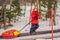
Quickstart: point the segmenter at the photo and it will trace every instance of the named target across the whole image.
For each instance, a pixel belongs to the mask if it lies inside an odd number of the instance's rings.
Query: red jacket
[[[38,24],[38,19],[41,18],[40,12],[36,11],[32,11],[31,16],[30,14],[31,18],[31,23],[36,24]]]

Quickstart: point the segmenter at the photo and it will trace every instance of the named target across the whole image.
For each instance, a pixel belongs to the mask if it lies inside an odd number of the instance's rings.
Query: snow
[[[5,30],[4,29],[0,29],[0,34],[1,36],[2,32],[13,29],[20,30],[22,28],[29,22],[30,10],[31,7],[29,6],[25,6],[27,7],[25,17],[21,16],[23,17],[18,18],[19,20],[14,23],[14,21],[12,21],[13,27],[9,28]],[[51,27],[53,26],[49,26],[50,22],[49,24],[50,20],[49,19],[46,21],[42,21],[42,19],[40,19],[39,22],[39,28],[35,31],[42,31],[51,30]],[[56,26],[54,26],[54,30],[60,29],[60,17],[58,16],[56,16]],[[25,27],[22,31],[19,32],[23,33],[26,33],[30,31],[31,24],[29,24],[29,25]],[[60,9],[58,7],[57,10],[57,15],[60,15]],[[39,40],[52,40],[50,39],[36,39]],[[60,38],[54,38],[54,40],[60,40]],[[24,11],[24,6],[22,7],[23,9]],[[3,39],[2,38],[2,40],[3,40]],[[14,38],[14,40],[15,40],[15,39]]]

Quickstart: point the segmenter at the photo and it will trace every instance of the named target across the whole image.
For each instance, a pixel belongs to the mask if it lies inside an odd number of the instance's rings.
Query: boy
[[[39,27],[38,20],[40,18],[41,18],[40,12],[39,12],[37,7],[35,6],[32,12],[31,13],[30,17],[31,21],[31,23],[30,34],[36,33],[35,32],[38,27]]]

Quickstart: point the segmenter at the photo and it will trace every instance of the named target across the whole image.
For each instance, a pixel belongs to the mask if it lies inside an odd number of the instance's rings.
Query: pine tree
[[[21,15],[21,12],[22,8],[21,10],[19,0],[13,0],[12,4],[11,5],[12,7],[16,7],[14,11],[15,13],[16,11],[17,15],[21,16],[19,15]]]
[[[9,25],[13,25],[11,23],[11,19],[12,19],[17,16],[20,16],[21,15],[21,11],[22,9],[20,7],[19,0],[13,0],[10,4],[10,9],[6,9],[6,17],[7,17],[9,21]]]

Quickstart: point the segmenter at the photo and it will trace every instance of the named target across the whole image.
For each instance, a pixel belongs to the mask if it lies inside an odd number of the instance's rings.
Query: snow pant
[[[37,24],[31,24],[30,33],[36,32],[34,31],[40,26]]]

